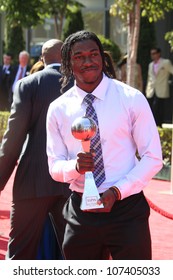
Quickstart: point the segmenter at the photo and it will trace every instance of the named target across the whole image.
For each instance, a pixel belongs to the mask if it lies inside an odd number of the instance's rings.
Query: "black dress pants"
[[[154,92],[154,96],[153,97],[148,99],[149,104],[155,120],[156,124],[156,125],[161,127],[165,120],[165,114],[166,110],[168,110],[167,106],[166,106],[169,99],[167,98],[161,98],[157,97],[155,93]]]
[[[6,259],[23,260],[35,260],[37,256],[38,248],[42,233],[44,225],[49,212],[53,223],[60,248],[62,248],[62,243],[64,235],[65,221],[62,215],[62,210],[67,198],[63,196],[55,196],[53,197],[27,199],[13,202],[11,210],[11,225],[10,236],[8,244],[8,248],[7,252]]]
[[[64,237],[63,248],[66,260],[102,260],[105,252],[109,252],[113,259],[118,260],[151,260],[151,241],[148,220],[150,212],[149,206],[142,192],[131,196],[121,201],[115,202],[115,203],[110,213],[97,213],[85,212],[80,209],[81,197],[74,191],[65,205],[63,212],[67,223]]]

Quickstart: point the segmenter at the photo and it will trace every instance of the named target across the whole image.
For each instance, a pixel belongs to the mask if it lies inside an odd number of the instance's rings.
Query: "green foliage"
[[[21,26],[27,28],[32,27],[30,26],[35,26],[39,23],[43,22],[44,18],[45,18],[46,12],[44,4],[45,4],[45,0],[33,0],[27,1],[15,0],[0,0],[0,10],[1,10],[5,11],[7,20],[10,24],[12,27],[17,26]]]
[[[142,16],[147,16],[149,22],[158,21],[159,19],[163,19],[165,15],[165,12],[170,12],[168,11],[173,10],[173,1],[171,0],[144,0],[142,1],[141,2]]]
[[[173,10],[173,1],[171,0],[141,0],[140,3],[140,7],[142,12],[142,16],[147,17],[150,23],[151,22],[156,21],[164,18],[165,12],[170,12],[168,11]],[[115,3],[111,5],[110,9],[110,13],[114,16],[118,16],[122,18],[121,19],[126,21],[127,19],[127,14],[129,13],[133,13],[135,8],[135,5],[137,1],[133,0],[134,1],[128,0],[115,0]]]
[[[68,16],[67,16],[63,30],[63,40],[69,36],[69,35],[73,33],[84,29],[84,23],[81,11],[81,9],[77,7],[73,6],[74,7],[69,8]]]
[[[2,138],[7,126],[8,119],[9,115],[9,112],[4,112],[0,111],[0,143],[2,140]]]
[[[48,18],[56,16],[58,20],[65,16],[68,9],[68,5],[75,5],[79,7],[83,7],[83,5],[73,0],[31,0],[27,1],[15,0],[0,0],[0,11],[5,11],[7,21],[11,24],[9,25],[13,26],[20,25],[25,28],[29,28],[35,26],[44,22],[45,18]]]
[[[114,16],[119,16],[122,20],[126,21],[127,19],[127,13],[130,13],[134,8],[134,1],[120,0],[115,0],[115,3],[111,5],[110,10],[110,14]]]
[[[28,1],[14,0],[0,0],[0,13],[1,11],[5,12],[6,21],[10,26],[10,28],[20,27],[23,28],[30,28],[38,25],[39,24],[43,24],[46,18],[54,18],[55,33],[55,37],[61,38],[62,31],[64,18],[68,15],[68,8],[74,5],[78,7],[83,7],[83,5],[77,1],[71,0],[32,0]]]
[[[172,144],[172,129],[164,128],[165,129],[158,127],[158,131],[160,136],[160,138],[162,149],[163,159],[165,164],[171,164],[171,160]]]
[[[138,45],[137,62],[141,65],[142,71],[143,80],[144,84],[144,91],[147,80],[148,72],[148,66],[151,60],[150,56],[150,52],[151,48],[155,46],[156,44],[155,27],[154,23],[149,23],[148,19],[146,17],[142,17],[141,19],[140,26],[139,41]]]
[[[84,7],[85,6],[77,1],[73,0],[42,0],[44,3],[45,9],[49,15],[58,15],[60,17],[65,15],[65,17],[68,13],[69,8],[75,6],[78,8]]]
[[[173,31],[169,31],[171,32],[167,32],[165,35],[165,40],[167,40],[170,45],[172,52],[173,50]]]
[[[112,41],[113,40],[107,39],[102,35],[98,35],[99,38],[103,46],[104,50],[108,51],[110,52],[114,62],[116,63],[120,60],[121,56],[121,52],[119,46]]]
[[[61,38],[61,34],[63,23],[64,17],[68,14],[68,10],[71,6],[82,7],[84,6],[77,1],[71,0],[33,0],[27,1],[15,0],[0,0],[0,13],[1,11],[5,12],[6,22],[6,28],[5,45],[4,50],[12,53],[14,58],[13,62],[16,63],[18,60],[18,56],[19,52],[25,48],[24,46],[25,44],[23,36],[23,28],[30,28],[44,23],[45,18],[49,18],[53,17],[55,24],[55,37]]]
[[[19,52],[25,49],[25,43],[23,38],[23,34],[22,27],[20,26],[11,27],[9,26],[11,25],[7,24],[6,34],[5,47],[5,51],[11,53],[13,57],[13,64],[18,64],[18,58]]]

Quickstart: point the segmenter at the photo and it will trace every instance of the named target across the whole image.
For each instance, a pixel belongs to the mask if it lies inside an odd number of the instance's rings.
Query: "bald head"
[[[54,63],[61,63],[61,49],[63,42],[61,40],[55,39],[51,39],[44,43],[42,47],[42,56],[44,64],[46,65]]]

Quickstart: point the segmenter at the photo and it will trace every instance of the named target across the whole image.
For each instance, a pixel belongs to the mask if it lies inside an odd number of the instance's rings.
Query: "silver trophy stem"
[[[97,128],[95,122],[90,118],[86,117],[83,117],[76,119],[72,125],[71,131],[72,131],[73,136],[77,139],[81,141],[83,150],[85,152],[90,152],[90,139],[95,136],[96,130]],[[98,206],[97,202],[100,198],[100,197],[97,186],[96,186],[94,178],[92,172],[86,172],[85,175],[84,187],[84,191],[82,197],[81,206],[79,207],[83,210],[93,209],[100,208],[104,208],[103,204],[99,205]]]
[[[81,141],[83,150],[85,152],[90,152],[90,140],[83,140],[85,141]]]

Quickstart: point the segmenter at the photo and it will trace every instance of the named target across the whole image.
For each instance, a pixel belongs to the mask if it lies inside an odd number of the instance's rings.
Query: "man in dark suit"
[[[58,71],[61,59],[60,51],[62,44],[60,40],[53,39],[46,42],[43,46],[42,51],[42,55],[45,68],[18,81],[15,88],[13,102],[6,132],[5,132],[0,150],[0,190],[3,190],[17,163],[17,168],[14,181],[11,214],[11,228],[7,254],[6,258],[13,259],[36,259],[39,241],[41,237],[43,226],[47,216],[50,212],[56,230],[56,234],[60,245],[62,244],[65,224],[62,215],[62,209],[65,202],[70,193],[68,185],[54,181],[49,174],[46,151],[46,117],[49,104],[60,95],[60,90],[61,84],[59,80],[61,75]]]
[[[29,62],[30,56],[28,52],[24,50],[19,53],[19,63],[18,65],[13,67],[12,76],[12,86],[10,91],[9,102],[11,105],[13,100],[13,95],[16,83],[17,83],[17,81],[24,77],[28,76],[30,72],[31,66],[30,68]]]
[[[10,105],[8,100],[9,96],[9,94],[12,82],[12,75],[13,73],[11,64],[12,60],[12,55],[9,53],[5,53],[3,56],[3,65],[0,65],[0,111],[9,111],[10,109]]]

